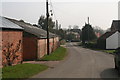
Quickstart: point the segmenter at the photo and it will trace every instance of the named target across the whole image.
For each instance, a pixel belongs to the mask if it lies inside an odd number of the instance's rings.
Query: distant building
[[[111,27],[111,31],[115,31],[119,30],[120,32],[120,20],[113,20]]]
[[[81,30],[79,29],[69,29],[71,30],[67,32],[67,34],[71,34],[70,33],[75,35],[75,39],[71,40],[74,41],[80,41]]]
[[[99,32],[95,32],[96,37],[99,38],[101,35]]]

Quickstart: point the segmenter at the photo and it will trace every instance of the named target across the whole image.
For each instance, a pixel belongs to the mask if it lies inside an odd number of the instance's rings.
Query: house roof
[[[120,20],[113,20],[111,28],[116,28],[114,29],[120,30]]]
[[[99,39],[106,39],[116,32],[118,31],[112,31],[114,32],[111,31],[109,32],[107,32],[100,37]],[[118,32],[120,32],[119,30]]]
[[[81,33],[81,30],[79,29],[71,29],[70,31],[74,32]]]
[[[2,28],[9,29],[23,29],[23,28],[16,24],[7,19],[5,19],[5,18],[0,16],[0,28],[4,29]]]
[[[39,38],[47,38],[47,32],[44,30],[32,25],[29,23],[25,23],[24,21],[20,21],[13,19],[5,18],[7,19],[22,27],[23,29],[24,27],[24,31],[32,34],[38,37]],[[52,33],[49,33],[49,38],[55,37],[56,35]]]
[[[105,39],[112,35],[114,33],[112,32],[106,32],[106,33],[102,35],[99,39]]]

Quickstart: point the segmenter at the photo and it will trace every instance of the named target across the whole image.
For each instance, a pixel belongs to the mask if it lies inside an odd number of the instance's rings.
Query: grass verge
[[[40,60],[45,61],[56,61],[63,60],[63,59],[67,54],[67,49],[63,47],[59,47],[59,48],[54,51],[54,52],[49,55],[46,55]]]
[[[20,64],[13,66],[4,67],[2,70],[3,70],[3,76],[2,74],[3,79],[1,80],[9,80],[9,79],[13,80],[17,80],[21,78],[29,78],[29,77],[34,75],[42,71],[47,69],[48,67],[49,66],[38,64],[32,64],[27,63],[23,64]]]
[[[83,46],[81,47],[86,48],[93,50],[100,51],[107,53],[112,54],[114,55],[116,51],[117,50],[109,50],[101,49],[97,47],[97,43],[88,43],[84,45],[81,44],[83,43],[79,43],[79,46]]]
[[[112,54],[115,54],[116,50],[101,50],[101,51]]]

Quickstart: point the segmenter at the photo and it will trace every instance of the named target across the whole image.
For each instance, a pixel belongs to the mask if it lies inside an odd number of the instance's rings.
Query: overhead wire
[[[54,15],[55,20],[57,20],[56,14],[55,13],[53,5],[51,0],[50,1],[50,6],[52,11],[53,17]]]

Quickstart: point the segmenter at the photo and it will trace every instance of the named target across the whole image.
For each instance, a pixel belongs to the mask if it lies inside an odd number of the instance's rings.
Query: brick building
[[[45,55],[46,53],[47,55],[47,38],[46,40],[47,36],[47,32],[44,30],[32,25],[28,23],[26,23],[23,21],[19,21],[12,19],[8,19],[10,20],[16,24],[22,27],[23,29],[24,27],[23,36],[23,60],[34,60],[39,59]],[[49,37],[50,39],[50,44],[49,42],[50,46],[50,53],[55,50],[58,46],[59,38],[54,34],[50,33]]]
[[[19,26],[8,20],[3,17],[0,17],[0,40],[1,38],[0,42],[0,46],[1,50],[0,48],[1,52],[0,50],[1,53],[0,53],[2,57],[1,56],[2,60],[2,65],[5,66],[9,65],[18,64],[22,62],[22,53],[23,53],[22,49],[23,51],[22,46],[22,40],[23,28],[22,28]]]

